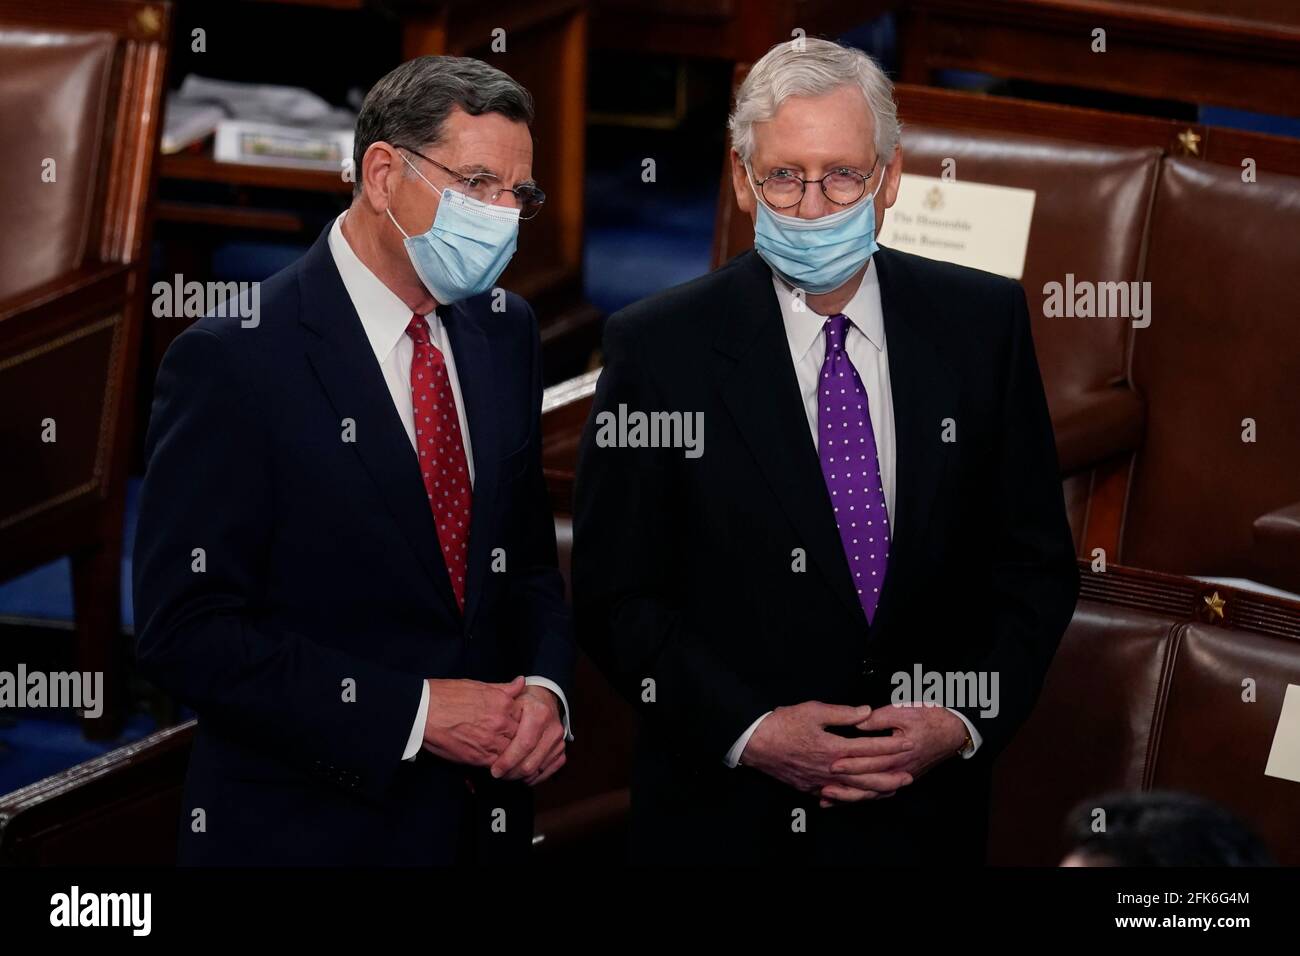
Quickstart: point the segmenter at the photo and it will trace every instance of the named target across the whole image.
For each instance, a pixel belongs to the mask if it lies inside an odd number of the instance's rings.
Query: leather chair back
[[[1033,714],[998,761],[990,823],[990,862],[1002,865],[1056,865],[1064,855],[1063,820],[1070,807],[1089,795],[1117,789],[1141,789],[1147,774],[1153,719],[1159,704],[1161,677],[1177,624],[1167,616],[1082,600],[1063,639]]]
[[[1004,865],[1056,865],[1070,848],[1064,844],[1066,815],[1076,804],[1109,791],[1177,790],[1204,796],[1234,813],[1263,839],[1278,863],[1300,865],[1300,832],[1296,811],[1299,782],[1264,775],[1288,684],[1300,685],[1300,602],[1205,585],[1190,579],[1113,566],[1101,575],[1082,568],[1083,596],[1048,674],[1037,707],[995,766],[990,829],[989,862]]]
[[[1159,714],[1159,745],[1150,764],[1149,777],[1152,789],[1181,789],[1205,796],[1245,819],[1285,865],[1300,865],[1300,783],[1264,774],[1288,685],[1300,685],[1300,631],[1290,638],[1225,629],[1194,621],[1181,627]]]
[[[1049,400],[1054,410],[1076,397],[1124,382],[1127,346],[1132,329],[1126,321],[1071,317],[1043,317],[1044,285],[1049,282],[1065,283],[1068,273],[1078,280],[1130,282],[1139,278],[1146,219],[1161,154],[1155,147],[1113,147],[1011,133],[904,125],[904,173],[939,178],[946,159],[955,160],[956,180],[1028,189],[1036,193],[1022,284],[1025,288],[1033,327],[1035,346]]]
[[[120,570],[127,459],[131,448],[132,408],[144,303],[149,206],[159,138],[170,7],[160,0],[64,0],[49,4],[0,0],[0,131],[10,174],[0,179],[0,206],[7,216],[0,237],[0,444],[5,456],[5,475],[0,487],[0,581],[69,554],[72,559],[78,669],[105,673],[105,717],[84,723],[89,736],[112,736],[121,720]]]
[[[1150,281],[1153,307],[1151,326],[1135,330],[1131,380],[1149,409],[1148,430],[1136,461],[1125,517],[1120,558],[1125,564],[1195,574],[1263,578],[1252,555],[1254,521],[1262,515],[1300,501],[1300,216],[1300,177],[1261,172],[1258,182],[1242,182],[1242,169],[1169,157],[1163,165],[1156,191],[1144,279]],[[1246,418],[1255,421],[1256,441],[1243,441]]]
[[[48,32],[0,26],[0,141],[5,142],[12,175],[0,178],[0,208],[6,209],[7,226],[0,234],[0,301],[79,268],[92,244],[96,200],[103,183],[99,173],[110,145],[104,136],[110,99],[115,38],[109,33],[72,31]]]

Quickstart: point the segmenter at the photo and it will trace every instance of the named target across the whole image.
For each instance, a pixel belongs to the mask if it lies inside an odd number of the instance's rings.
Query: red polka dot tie
[[[423,316],[413,315],[406,331],[415,343],[410,378],[417,450],[423,480],[452,587],[460,610],[464,610],[472,494],[465,451],[455,402],[443,353],[430,342],[428,327]]]

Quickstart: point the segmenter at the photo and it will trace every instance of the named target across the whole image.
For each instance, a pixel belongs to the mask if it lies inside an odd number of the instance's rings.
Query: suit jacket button
[[[875,660],[869,657],[861,660],[860,664],[861,666],[860,673],[863,678],[868,678],[874,675],[875,671]]]

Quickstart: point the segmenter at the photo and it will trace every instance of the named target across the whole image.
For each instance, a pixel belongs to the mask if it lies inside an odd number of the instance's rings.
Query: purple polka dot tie
[[[826,353],[818,386],[818,441],[819,457],[844,550],[861,605],[869,623],[874,616],[885,577],[890,544],[889,520],[866,390],[844,347],[848,321],[844,314],[831,315],[825,322]]]

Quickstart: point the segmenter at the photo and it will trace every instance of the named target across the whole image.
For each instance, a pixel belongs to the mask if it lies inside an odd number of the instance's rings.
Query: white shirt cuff
[[[769,711],[755,720],[736,741],[725,756],[724,761],[728,767],[734,768],[738,766],[741,757],[747,744],[759,725],[773,711]]]
[[[429,683],[426,679],[422,684],[421,700],[418,708],[415,722],[402,757],[403,761],[411,761],[415,759],[421,749],[430,701]]]
[[[970,735],[972,746],[968,751],[962,752],[958,752],[963,759],[968,759],[975,755],[982,743],[982,737],[971,721],[958,711],[952,708],[945,708],[955,715],[962,721]]]
[[[574,739],[571,729],[569,705],[562,689],[554,682],[547,678],[538,676],[530,676],[525,679],[526,684],[539,686],[549,690],[555,694],[560,702],[565,732],[565,740],[570,742]]]

